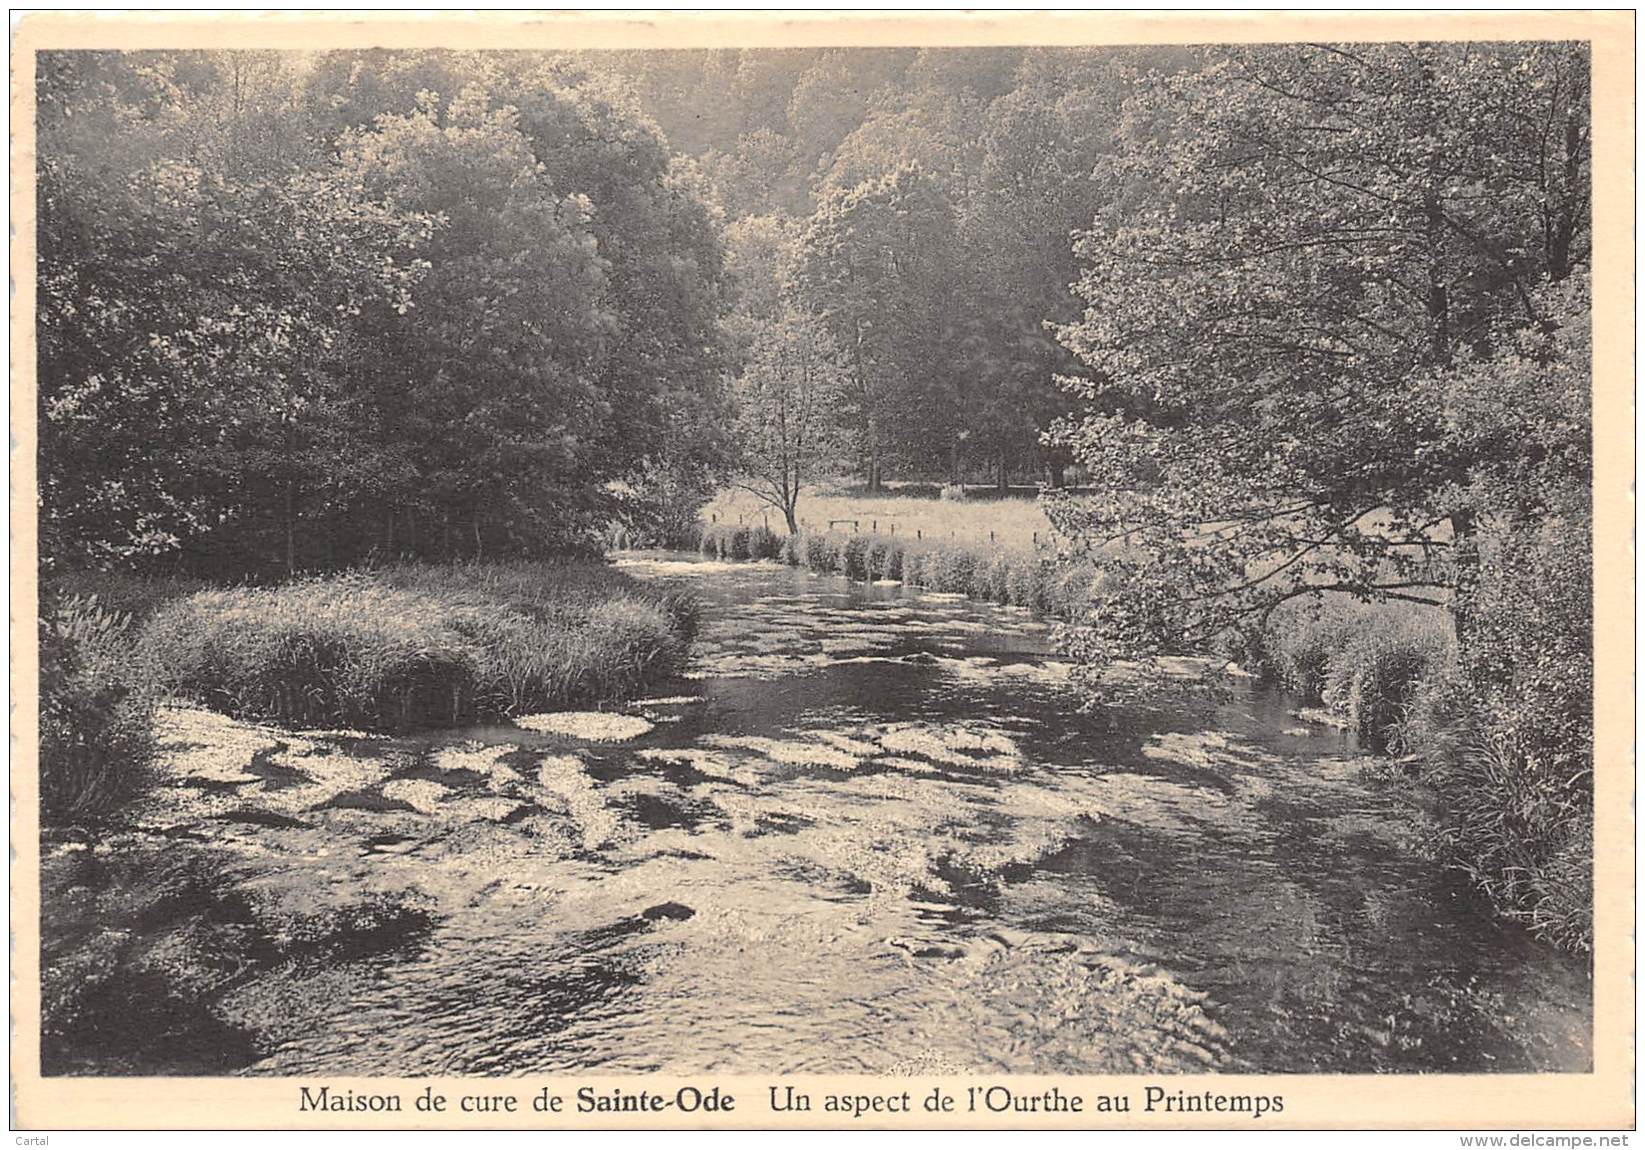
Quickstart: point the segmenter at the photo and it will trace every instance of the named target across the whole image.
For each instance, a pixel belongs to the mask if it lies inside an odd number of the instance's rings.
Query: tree
[[[375,130],[346,137],[342,162],[369,194],[439,219],[426,255],[430,265],[410,314],[382,334],[382,353],[364,372],[375,392],[385,438],[403,447],[418,479],[386,508],[406,531],[424,530],[439,551],[483,554],[487,549],[570,546],[597,505],[610,463],[599,449],[611,403],[597,374],[612,330],[604,298],[606,271],[591,229],[592,206],[585,196],[561,193],[538,163],[512,109],[491,109],[488,92],[472,86],[445,105],[437,123],[433,94],[411,115],[380,118]]]
[[[1218,631],[1249,625],[1294,595],[1327,592],[1448,604],[1481,523],[1503,512],[1474,481],[1497,465],[1502,446],[1453,421],[1448,400],[1466,363],[1497,362],[1521,334],[1586,320],[1550,311],[1543,296],[1587,257],[1587,56],[1578,44],[1265,46],[1206,53],[1199,71],[1153,78],[1126,106],[1126,140],[1104,177],[1136,208],[1078,237],[1084,317],[1058,333],[1087,371],[1066,385],[1086,410],[1055,433],[1111,494],[1095,500],[1058,499],[1050,511],[1071,550],[1103,569],[1102,604],[1067,632],[1070,648],[1091,666],[1203,642]]]
[[[838,416],[850,393],[849,378],[840,354],[821,321],[788,305],[773,317],[753,319],[753,335],[742,373],[736,384],[736,440],[740,445],[740,477],[735,484],[782,512],[790,535],[799,533],[796,509],[803,488],[839,459],[845,442]]]
[[[423,268],[416,256],[431,221],[368,199],[332,164],[306,169],[258,159],[232,145],[248,137],[232,106],[191,95],[238,83],[241,110],[282,103],[269,89],[288,82],[277,70],[235,76],[213,75],[188,58],[187,84],[168,54],[68,55],[52,58],[40,75],[38,328],[42,552],[47,562],[121,564],[151,559],[188,544],[202,555],[215,551],[240,568],[294,564],[304,507],[370,457],[351,430],[360,413],[347,379],[357,355],[356,317],[404,309]],[[307,155],[300,142],[289,142],[268,155]]]
[[[724,460],[723,436],[702,434],[725,407],[720,248],[713,218],[687,173],[676,171],[656,130],[608,77],[558,57],[379,51],[321,55],[241,53],[65,53],[46,57],[40,72],[39,311],[42,528],[46,555],[74,563],[152,563],[169,554],[229,574],[345,563],[375,550],[451,555],[591,546],[625,483],[663,467],[697,475]]]
[[[806,229],[795,279],[799,299],[824,322],[845,358],[853,391],[854,431],[870,489],[879,490],[887,456],[929,460],[958,441],[957,407],[943,394],[960,379],[953,369],[952,313],[946,305],[955,262],[953,213],[947,198],[918,168],[906,167],[846,191],[836,189],[826,194]]]

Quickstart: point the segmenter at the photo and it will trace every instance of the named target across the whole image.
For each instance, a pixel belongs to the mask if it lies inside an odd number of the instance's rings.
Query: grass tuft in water
[[[378,730],[474,721],[613,701],[677,671],[696,627],[696,607],[688,597],[653,590],[601,564],[523,562],[442,567],[405,565],[310,579],[275,587],[222,589],[193,594],[158,610],[139,635],[137,656],[158,687],[235,717],[305,726],[341,725]]]

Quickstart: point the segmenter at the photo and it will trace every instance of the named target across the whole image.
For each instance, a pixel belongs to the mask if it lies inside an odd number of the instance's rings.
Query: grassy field
[[[899,538],[920,539],[1031,548],[1037,540],[1045,540],[1051,528],[1037,500],[1023,492],[1004,498],[983,497],[990,489],[976,488],[972,497],[964,501],[942,500],[925,495],[900,494],[896,485],[880,496],[846,492],[807,490],[797,506],[802,529],[813,531],[837,530],[848,532],[894,534]],[[729,489],[720,493],[702,512],[703,522],[758,525],[767,521],[775,532],[785,533],[782,515],[747,492]]]

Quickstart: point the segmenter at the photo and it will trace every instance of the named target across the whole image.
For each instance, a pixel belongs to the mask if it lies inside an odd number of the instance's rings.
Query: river
[[[281,969],[236,988],[222,1008],[261,1039],[240,1073],[406,1075],[645,1071],[947,1073],[1582,1071],[1591,1067],[1589,967],[1497,922],[1425,855],[1420,793],[1373,778],[1347,735],[1299,718],[1286,698],[1236,680],[1232,696],[1085,714],[1042,625],[1024,613],[780,568],[651,553],[621,561],[637,577],[688,583],[707,605],[689,675],[610,716],[393,737],[277,733],[197,712],[172,712],[163,807],[172,822],[202,827],[284,897],[413,896],[431,908],[431,929],[407,947]]]

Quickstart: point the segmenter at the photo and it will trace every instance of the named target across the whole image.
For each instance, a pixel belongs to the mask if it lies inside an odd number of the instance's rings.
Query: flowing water
[[[1290,701],[1239,681],[1232,702],[1181,700],[1085,715],[1042,626],[1021,613],[758,564],[722,564],[657,554],[624,561],[638,577],[689,582],[707,606],[690,674],[614,716],[542,720],[407,739],[280,733],[192,711],[171,715],[168,805],[272,883],[316,900],[376,891],[431,907],[432,930],[400,949],[276,971],[237,989],[223,1008],[263,1039],[251,1074],[528,1074],[559,1071],[982,1072],[1588,1070],[1592,996],[1587,966],[1497,924],[1426,857],[1412,795],[1371,779],[1346,735],[1298,718]]]

